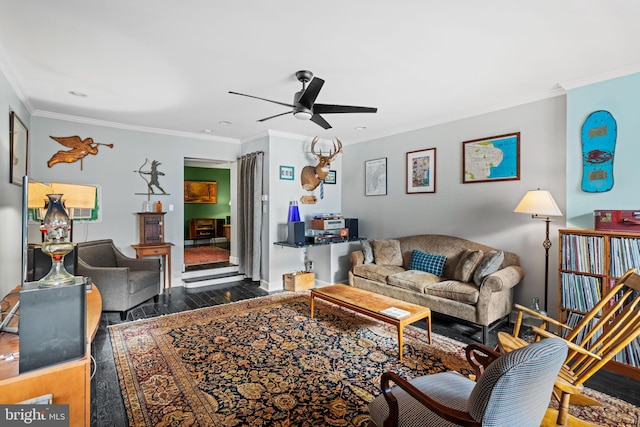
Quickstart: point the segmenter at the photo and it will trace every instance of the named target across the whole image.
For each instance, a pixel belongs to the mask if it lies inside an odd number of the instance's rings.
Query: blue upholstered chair
[[[513,427],[539,426],[549,405],[553,387],[560,369],[567,355],[567,344],[558,338],[549,338],[496,358],[478,379],[477,383],[456,372],[447,372],[424,376],[408,381],[391,372],[384,372],[381,383],[383,393],[369,404],[371,418],[370,427],[411,426],[496,426]],[[390,388],[390,380],[397,384]]]

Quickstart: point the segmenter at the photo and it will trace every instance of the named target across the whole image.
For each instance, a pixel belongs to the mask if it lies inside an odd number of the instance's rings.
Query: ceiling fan
[[[293,104],[284,103],[263,98],[231,91],[229,93],[267,101],[280,105],[292,108],[292,110],[287,112],[268,117],[258,120],[260,123],[270,119],[292,113],[297,118],[301,120],[310,120],[325,129],[330,129],[331,125],[319,114],[348,113],[377,113],[377,108],[328,104],[316,104],[315,101],[324,83],[322,79],[313,77],[313,72],[306,70],[302,70],[295,73],[296,77],[302,84],[302,90],[294,94]]]

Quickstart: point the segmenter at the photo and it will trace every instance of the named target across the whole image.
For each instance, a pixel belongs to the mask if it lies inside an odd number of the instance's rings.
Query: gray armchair
[[[77,243],[78,262],[77,267],[77,274],[90,277],[101,293],[102,299],[103,311],[120,311],[122,321],[126,318],[128,310],[153,297],[156,303],[160,292],[160,261],[156,259],[138,259],[127,257],[116,248],[111,239],[101,240]]]

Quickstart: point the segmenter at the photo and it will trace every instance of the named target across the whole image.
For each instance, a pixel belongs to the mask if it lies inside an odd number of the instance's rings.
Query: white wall
[[[262,277],[268,277],[270,290],[283,289],[282,274],[304,269],[304,249],[292,248],[273,245],[274,242],[287,240],[287,221],[289,201],[298,201],[301,220],[305,221],[308,231],[312,215],[319,213],[330,213],[341,212],[342,180],[342,154],[337,155],[330,168],[337,171],[337,185],[324,185],[324,198],[320,199],[320,191],[319,187],[310,192],[303,189],[301,184],[300,177],[303,167],[317,164],[317,160],[312,155],[310,149],[312,137],[307,137],[277,133],[273,133],[270,138],[269,145],[269,171],[268,175],[269,189],[269,200],[268,204],[269,218],[269,247],[264,249],[268,251],[269,267],[268,274]],[[280,166],[294,166],[294,180],[281,180],[279,176]],[[322,274],[328,274],[326,269],[331,269],[331,262],[322,255],[316,256],[318,263],[316,268],[322,268]],[[316,151],[321,150],[327,154],[333,146],[331,141],[321,140],[316,144]],[[301,204],[300,198],[307,195],[315,195],[317,199],[317,204]],[[319,269],[316,274],[320,273]]]
[[[370,239],[398,237],[416,234],[431,233],[457,236],[519,254],[526,276],[515,292],[515,301],[529,306],[533,297],[543,298],[544,268],[544,222],[512,211],[527,190],[538,188],[550,190],[561,209],[565,213],[565,97],[561,96],[541,101],[380,139],[349,145],[345,151],[343,162],[343,214],[359,218],[360,235]],[[462,141],[521,131],[521,180],[515,181],[462,184]],[[405,194],[406,152],[436,147],[436,194]],[[364,196],[364,161],[387,156],[388,196]],[[558,218],[558,222],[552,222],[549,285],[549,307],[557,307],[557,229],[564,226],[564,218]]]
[[[568,224],[572,227],[594,228],[593,210],[612,209],[637,210],[640,206],[637,175],[640,146],[638,139],[640,132],[640,122],[638,118],[640,114],[640,72],[632,75],[618,78],[570,90],[567,95],[567,161],[566,165],[567,183]],[[581,128],[588,115],[597,110],[608,110],[615,118],[617,125],[617,135],[613,167],[614,184],[610,192],[590,193],[581,191],[582,164]]]
[[[21,270],[22,260],[22,218],[21,214],[22,194],[22,187],[9,183],[10,170],[9,166],[10,162],[10,112],[15,111],[23,123],[30,129],[30,115],[25,107],[1,71],[0,73],[0,234],[2,241],[0,245],[0,297],[5,295],[13,288],[21,283],[22,274]]]
[[[184,230],[183,191],[184,157],[214,159],[235,162],[241,148],[240,143],[224,142],[120,129],[56,119],[34,116],[31,121],[30,144],[30,162],[31,178],[45,182],[56,181],[84,184],[100,184],[102,188],[102,223],[83,224],[74,230],[74,242],[110,238],[127,255],[136,256],[131,245],[139,243],[138,218],[135,212],[140,212],[142,203],[148,196],[134,194],[147,192],[146,184],[137,172],[146,159],[160,161],[158,170],[166,175],[158,177],[160,184],[169,195],[151,195],[152,200],[161,200],[166,211],[171,203],[175,209],[165,215],[165,241],[175,243],[172,253],[172,284],[181,284],[180,278],[183,265]],[[50,169],[46,163],[52,155],[63,147],[48,136],[67,136],[78,135],[82,138],[92,137],[95,142],[113,144],[113,149],[100,145],[98,154],[85,157],[80,169],[80,162],[55,164]],[[149,163],[142,169],[149,170]]]

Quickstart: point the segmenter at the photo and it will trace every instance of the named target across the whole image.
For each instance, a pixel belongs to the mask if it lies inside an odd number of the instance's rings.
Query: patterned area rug
[[[213,246],[200,246],[202,247],[184,248],[184,264],[187,266],[225,262],[229,262],[229,251],[225,249]]]
[[[317,300],[315,320],[309,318],[308,292],[287,293],[113,326],[109,328],[120,385],[130,426],[306,426],[315,425],[338,426],[366,426],[369,421],[367,403],[379,394],[379,377],[383,371],[392,370],[407,378],[449,370],[469,374],[462,346],[459,342],[434,334],[433,346],[427,344],[425,331],[411,326],[405,328],[403,362],[397,361],[396,328]],[[639,412],[634,406],[589,389],[588,394],[605,402],[605,406],[578,414],[582,419],[608,426],[636,426]]]

